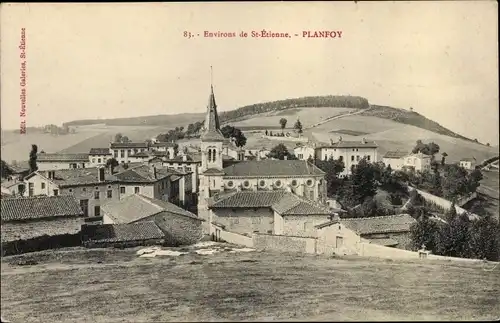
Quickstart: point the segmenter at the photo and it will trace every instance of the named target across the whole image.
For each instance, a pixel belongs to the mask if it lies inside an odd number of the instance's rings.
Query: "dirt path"
[[[316,127],[323,124],[333,120],[342,118],[359,114],[370,110],[371,109],[371,105],[369,108],[365,109],[360,109],[354,112],[350,112],[345,114],[337,115],[323,120],[317,123],[307,127],[304,127],[304,130],[308,130]]]

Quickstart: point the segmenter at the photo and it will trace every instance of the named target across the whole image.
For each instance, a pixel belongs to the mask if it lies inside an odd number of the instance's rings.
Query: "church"
[[[278,234],[287,230],[282,217],[285,213],[295,217],[302,215],[314,215],[317,219],[298,225],[304,227],[311,227],[314,222],[323,223],[328,220],[332,212],[325,205],[326,197],[326,188],[325,173],[319,168],[305,160],[253,160],[243,161],[224,167],[223,160],[223,144],[225,140],[221,132],[213,86],[211,86],[205,121],[201,136],[201,162],[199,180],[198,212],[200,217],[205,220],[204,234],[213,234],[216,226],[228,227],[241,233],[261,232]],[[223,199],[231,202],[221,203]]]

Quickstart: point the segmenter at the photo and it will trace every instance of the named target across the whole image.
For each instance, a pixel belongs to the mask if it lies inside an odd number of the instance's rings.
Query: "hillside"
[[[51,251],[4,258],[2,262],[2,291],[1,296],[2,316],[12,322],[109,322],[250,321],[370,321],[427,320],[495,320],[500,312],[497,292],[500,287],[498,276],[500,268],[492,268],[493,264],[454,263],[437,261],[388,261],[355,257],[332,257],[255,251],[234,253],[222,251],[209,255],[199,255],[192,252],[181,256],[158,256],[154,258],[138,258],[134,249],[103,249],[77,250]],[[16,266],[28,260],[36,261],[34,265]]]

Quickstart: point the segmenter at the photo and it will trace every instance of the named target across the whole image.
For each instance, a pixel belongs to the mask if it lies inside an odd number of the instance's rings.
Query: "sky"
[[[498,144],[499,103],[498,64],[498,26],[497,3],[493,1],[446,2],[307,2],[213,3],[1,4],[0,11],[1,129],[16,129],[20,122],[20,53],[21,27],[26,31],[26,127],[52,123],[56,124],[79,119],[125,117],[192,112],[205,112],[210,88],[210,66],[213,66],[213,82],[219,110],[230,110],[249,104],[296,97],[320,95],[356,95],[366,97],[370,103],[414,110],[456,132],[494,145]],[[291,38],[204,38],[203,32],[250,32],[264,30],[300,34]],[[302,38],[302,31],[342,31],[342,38]],[[183,36],[185,31],[200,35],[190,39]]]

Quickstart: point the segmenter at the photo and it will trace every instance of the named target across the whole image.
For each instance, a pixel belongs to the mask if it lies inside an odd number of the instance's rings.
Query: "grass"
[[[448,262],[388,261],[364,259],[353,257],[342,259],[309,255],[281,254],[265,252],[235,253],[223,252],[208,256],[192,254],[177,257],[137,258],[132,250],[83,250],[38,253],[38,265],[20,266],[12,264],[27,256],[5,258],[2,265],[2,317],[14,322],[55,321],[82,322],[132,322],[242,320],[442,320],[497,319],[500,308],[497,292],[500,288],[498,277],[500,268],[486,272],[481,264],[457,264]]]

